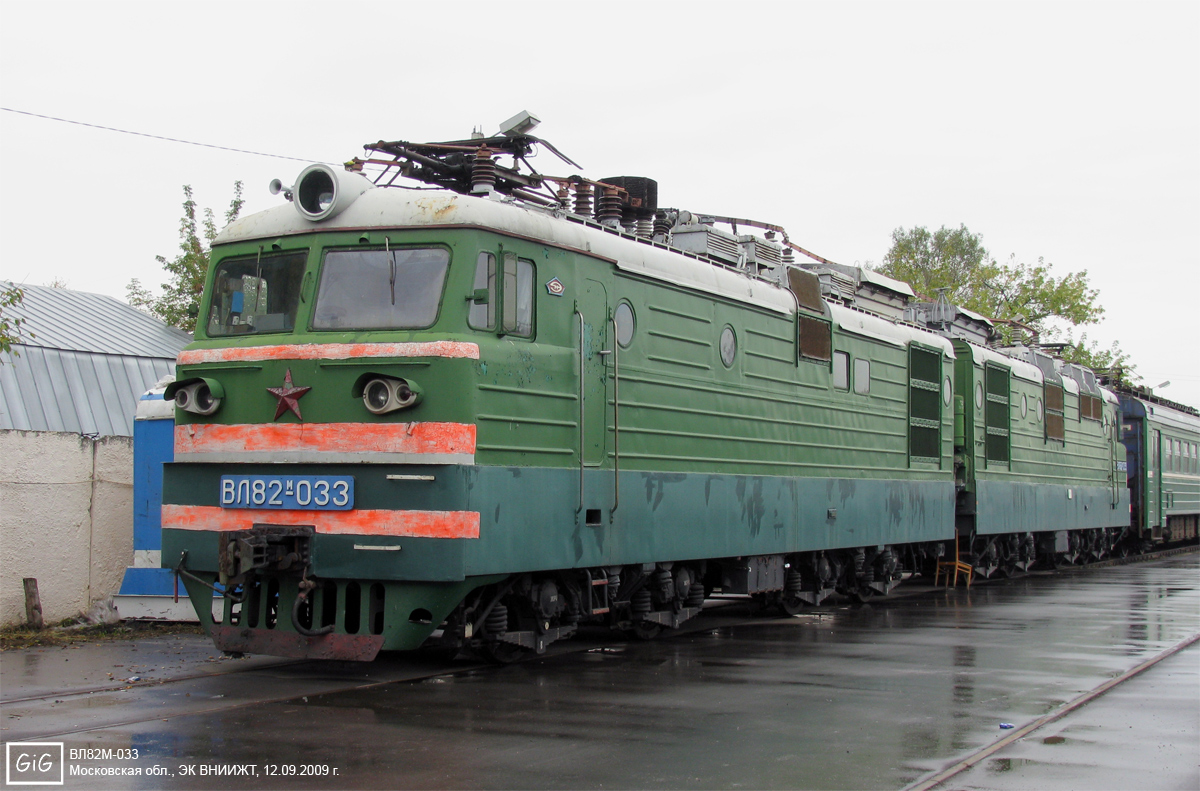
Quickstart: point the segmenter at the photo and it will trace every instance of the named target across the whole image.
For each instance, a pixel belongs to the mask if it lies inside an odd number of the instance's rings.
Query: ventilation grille
[[[713,229],[701,226],[686,226],[671,233],[671,245],[681,250],[707,256],[734,265],[739,265],[743,259],[742,249],[736,237]]]
[[[767,267],[778,266],[782,261],[782,249],[752,235],[739,236],[739,242],[744,254],[747,263]]]
[[[800,354],[804,357],[815,360],[830,361],[832,354],[831,323],[819,319],[811,318],[800,314],[798,327]]]
[[[821,286],[818,275],[795,267],[788,267],[787,272],[789,288],[795,295],[800,306],[815,311],[823,311],[823,304],[821,298]]]

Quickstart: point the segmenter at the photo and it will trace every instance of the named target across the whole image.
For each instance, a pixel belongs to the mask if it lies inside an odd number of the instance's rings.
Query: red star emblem
[[[284,386],[277,388],[266,388],[266,390],[277,398],[278,402],[274,417],[275,421],[289,409],[298,419],[303,420],[298,402],[301,397],[310,391],[312,387],[294,387],[290,368],[286,372]]]

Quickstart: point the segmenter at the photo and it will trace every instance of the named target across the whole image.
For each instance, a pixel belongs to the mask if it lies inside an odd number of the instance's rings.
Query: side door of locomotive
[[[1120,412],[1111,408],[1106,402],[1101,401],[1105,413],[1104,424],[1105,437],[1110,447],[1110,470],[1109,474],[1111,501],[1111,507],[1116,508],[1120,501],[1119,472],[1119,463],[1125,459],[1125,448],[1120,439],[1121,435]]]
[[[582,377],[579,386],[582,427],[581,461],[584,467],[601,467],[605,461],[608,427],[608,359],[612,353],[609,341],[611,334],[607,290],[599,280],[583,277],[580,281],[580,291],[576,303],[577,339]]]
[[[1146,500],[1147,518],[1147,525],[1152,528],[1152,539],[1157,540],[1163,538],[1162,502],[1161,430],[1151,428],[1149,440],[1149,451],[1147,461],[1147,496]]]

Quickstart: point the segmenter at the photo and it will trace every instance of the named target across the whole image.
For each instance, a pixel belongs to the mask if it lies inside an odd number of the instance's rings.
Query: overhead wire
[[[330,165],[342,165],[337,163],[278,154],[250,150],[193,141],[136,131],[123,129],[42,114],[6,107],[0,107],[2,111],[48,120],[153,139],[231,152],[309,163],[317,162]]]

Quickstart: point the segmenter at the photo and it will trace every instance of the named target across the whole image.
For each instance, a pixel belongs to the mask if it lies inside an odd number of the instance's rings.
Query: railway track
[[[1140,663],[1128,671],[1069,701],[1054,711],[1009,732],[1006,736],[958,761],[931,776],[905,787],[902,791],[932,791],[942,786],[948,781],[978,764],[1008,746],[1059,720],[1122,684],[1138,676],[1164,660],[1200,642],[1200,634],[1195,634],[1164,651]]]
[[[397,683],[417,683],[451,675],[497,671],[496,666],[486,660],[442,662],[418,651],[415,655],[385,655],[369,664],[304,660],[283,660],[246,667],[235,666],[214,671],[192,672],[166,678],[88,687],[0,700],[5,713],[3,739],[54,739],[181,717],[214,714],[249,707],[380,687]],[[677,635],[764,622],[762,607],[746,597],[717,597],[707,600],[704,614],[682,626]],[[542,657],[550,657],[615,648],[627,642],[601,630],[585,630],[572,640],[553,644]],[[1041,576],[1081,572],[1109,566],[1148,562],[1200,550],[1196,544],[1054,570],[1030,572],[1024,576]],[[893,600],[933,595],[947,588],[912,584],[898,587],[889,597],[872,600],[872,606],[885,606]],[[1096,695],[1168,656],[1166,652],[1104,686]],[[813,609],[806,614],[831,613],[851,605],[849,599]],[[1003,584],[1007,579],[977,580],[976,585]],[[1061,711],[1037,721],[1044,725],[1067,711]],[[1196,636],[1170,650],[1174,652],[1200,639]],[[1017,732],[1024,735],[1033,724]],[[32,727],[21,727],[26,718]]]

